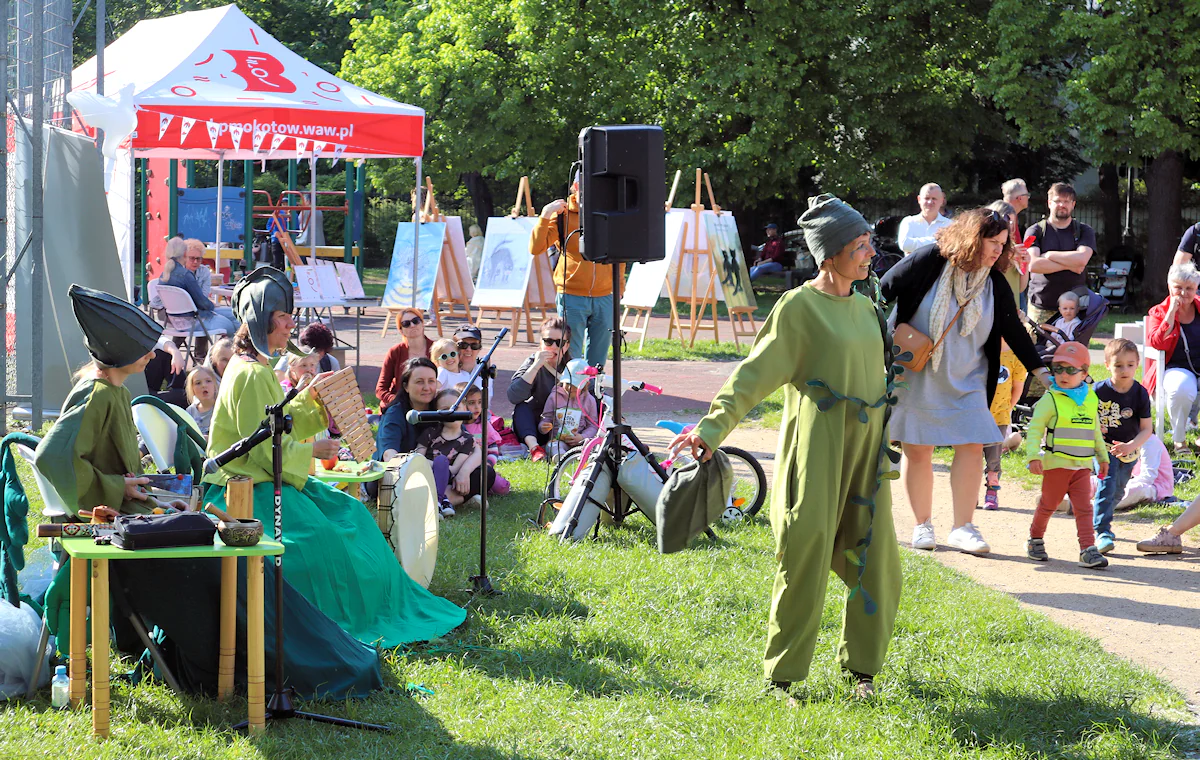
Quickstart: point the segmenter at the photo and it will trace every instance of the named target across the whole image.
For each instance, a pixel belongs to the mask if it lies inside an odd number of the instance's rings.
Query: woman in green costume
[[[300,442],[329,426],[326,414],[312,392],[302,392],[286,407],[293,420],[293,433],[284,436],[282,511],[286,579],[318,608],[358,640],[387,647],[435,638],[462,624],[465,610],[425,590],[406,575],[367,509],[357,499],[308,476],[312,457],[336,457],[336,441]],[[226,368],[213,414],[208,453],[212,457],[255,431],[264,416],[264,407],[282,402],[285,395],[269,363],[269,357],[286,349],[299,353],[288,339],[293,326],[293,287],[281,271],[263,266],[240,283],[233,293],[233,309],[243,324],[235,336],[235,355]],[[264,443],[205,479],[214,485],[207,494],[208,501],[224,506],[224,485],[235,476],[249,476],[255,483],[255,517],[273,525],[272,447]]]
[[[785,388],[783,421],[779,437],[770,518],[775,538],[777,567],[772,594],[764,669],[772,691],[783,696],[794,682],[806,679],[819,632],[829,570],[836,572],[849,587],[838,657],[842,667],[854,677],[858,696],[871,695],[890,640],[901,591],[900,563],[891,514],[890,490],[884,475],[889,471],[886,430],[888,397],[891,389],[890,342],[884,339],[881,316],[869,298],[851,291],[853,284],[868,277],[873,252],[868,224],[858,212],[833,196],[818,196],[798,222],[820,270],[816,279],[780,298],[760,331],[749,356],[738,366],[712,402],[709,414],[691,431],[674,439],[672,450],[690,446],[693,455],[706,460],[753,407],[779,387]]]
[[[85,345],[94,360],[77,373],[77,382],[64,403],[59,419],[36,449],[35,465],[52,485],[73,518],[79,510],[105,505],[124,513],[149,512],[152,504],[140,487],[150,481],[138,475],[143,471],[131,409],[132,396],[123,383],[129,376],[141,373],[152,358],[163,327],[129,304],[106,293],[71,284],[69,291],[74,313],[84,335]]]

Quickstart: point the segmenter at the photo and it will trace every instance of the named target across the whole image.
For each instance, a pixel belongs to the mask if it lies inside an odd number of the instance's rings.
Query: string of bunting
[[[269,132],[265,130],[254,130],[251,135],[251,149],[256,153],[263,153],[267,135],[271,135],[270,145],[264,149],[266,154],[263,158],[268,158],[279,151],[288,139],[293,140],[297,159],[310,158],[329,158],[332,165],[336,165],[346,151],[359,147],[352,144],[311,140],[304,137]],[[204,120],[212,149],[217,149],[222,133],[228,133],[233,150],[242,150],[242,138],[248,133],[242,122],[223,123],[211,120]],[[142,110],[157,114],[159,121],[159,139],[162,139],[177,117],[180,121],[180,143],[184,142],[198,119],[159,112],[138,106],[138,110]],[[327,150],[332,144],[332,155],[327,155]],[[311,141],[311,156],[308,150]]]

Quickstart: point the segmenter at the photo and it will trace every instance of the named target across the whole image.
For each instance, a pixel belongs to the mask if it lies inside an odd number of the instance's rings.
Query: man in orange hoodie
[[[570,356],[586,357],[588,365],[603,368],[611,343],[613,297],[612,264],[588,261],[579,254],[579,218],[578,181],[572,184],[569,198],[555,200],[544,206],[531,233],[529,248],[531,255],[550,254],[554,282],[557,293],[556,302],[557,311],[570,327]],[[619,276],[623,284],[624,264],[619,267]],[[564,252],[563,236],[566,240]]]

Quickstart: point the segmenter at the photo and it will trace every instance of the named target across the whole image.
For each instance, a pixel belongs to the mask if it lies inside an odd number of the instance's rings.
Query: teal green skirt
[[[284,483],[282,497],[284,577],[296,590],[345,631],[363,643],[389,648],[411,642],[426,641],[445,634],[465,622],[465,610],[421,587],[406,574],[367,508],[358,499],[310,477],[302,491]],[[254,486],[254,516],[263,522],[267,536],[273,535],[273,483],[265,482]],[[225,508],[225,488],[214,486],[207,491],[206,500]]]

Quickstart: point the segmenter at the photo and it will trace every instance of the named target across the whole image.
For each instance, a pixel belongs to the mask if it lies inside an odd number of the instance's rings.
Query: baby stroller
[[[1110,308],[1109,300],[1095,291],[1088,290],[1080,295],[1080,310],[1079,317],[1081,324],[1074,330],[1074,341],[1089,347],[1090,341],[1100,322]],[[1012,426],[1024,435],[1034,405],[1046,389],[1030,375],[1021,398],[1014,406]],[[1035,348],[1045,364],[1049,366],[1054,353],[1062,339],[1052,335],[1030,319],[1031,328],[1035,336]]]

